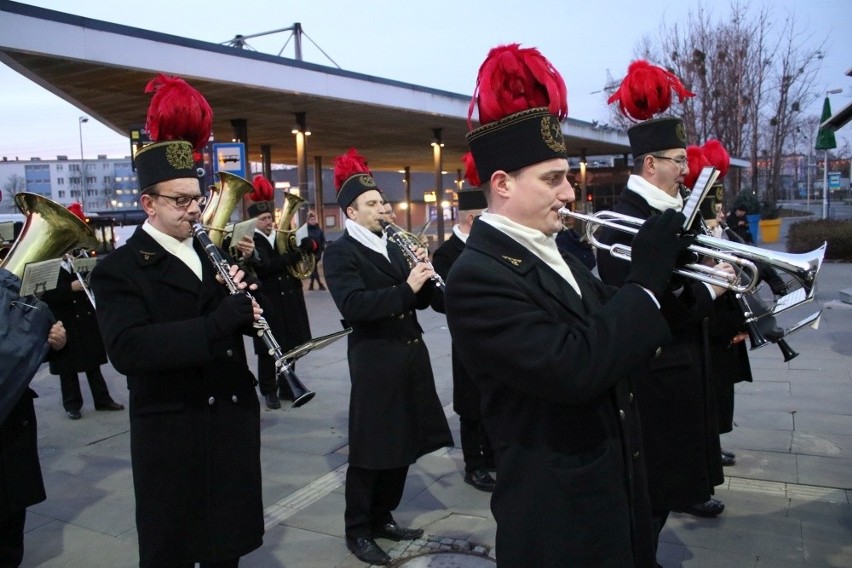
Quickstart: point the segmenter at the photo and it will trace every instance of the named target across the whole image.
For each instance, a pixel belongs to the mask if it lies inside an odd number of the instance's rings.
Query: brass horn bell
[[[0,263],[1,266],[22,280],[26,264],[59,258],[66,253],[76,248],[95,249],[98,244],[94,231],[85,223],[61,205],[39,194],[23,192],[15,196],[16,205],[27,218],[19,236],[6,256]]]

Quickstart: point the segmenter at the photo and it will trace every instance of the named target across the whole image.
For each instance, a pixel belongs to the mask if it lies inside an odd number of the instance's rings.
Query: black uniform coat
[[[269,303],[264,309],[270,309],[275,313],[275,317],[269,318],[269,324],[275,337],[285,352],[312,339],[301,280],[290,274],[288,268],[299,260],[299,252],[281,254],[272,246],[267,238],[256,231],[253,237],[259,261],[252,265],[260,282],[262,291]],[[255,339],[255,351],[265,353],[268,349],[261,339]]]
[[[115,368],[128,377],[130,400],[131,452],[141,564],[163,566],[181,562],[223,560],[243,555],[262,545],[263,515],[261,492],[259,410],[254,378],[247,366],[243,338],[239,333],[223,338],[208,338],[206,318],[227,294],[227,288],[214,279],[213,267],[196,242],[194,247],[202,260],[203,282],[180,259],[168,253],[140,227],[129,240],[101,261],[92,272],[91,284],[98,300],[97,314],[107,350]]]
[[[351,384],[349,415],[349,464],[370,469],[389,469],[411,465],[422,455],[454,443],[436,390],[429,355],[414,310],[428,308],[434,289],[432,284],[427,282],[416,296],[406,281],[410,269],[403,255],[396,246],[389,244],[388,251],[391,262],[356,241],[345,232],[342,237],[328,245],[324,258],[327,287],[351,331],[348,337],[348,356]]]
[[[95,310],[84,291],[73,292],[70,285],[77,280],[76,276],[64,269],[60,269],[56,288],[45,293],[42,298],[50,307],[57,320],[62,321],[66,331],[67,341],[65,347],[50,359],[50,372],[55,375],[81,372],[94,369],[107,362],[107,356],[96,317]]]
[[[753,382],[746,340],[732,343],[732,339],[738,334],[746,330],[743,312],[736,300],[731,294],[726,294],[715,303],[713,314],[710,316],[709,341],[716,398],[719,434],[732,431],[734,410],[734,383],[745,381]]]
[[[673,342],[663,347],[658,355],[643,362],[634,369],[637,396],[643,427],[643,440],[649,477],[649,485],[652,507],[658,510],[667,510],[705,502],[713,493],[713,488],[723,482],[714,388],[709,367],[708,330],[708,316],[713,310],[713,297],[703,283],[684,279],[680,299],[670,292],[661,299],[662,310],[672,329]],[[620,286],[626,282],[630,269],[630,264],[605,253],[598,255],[598,269],[601,279],[608,284]],[[646,219],[660,212],[653,209],[635,192],[625,189],[612,210],[635,218]],[[621,242],[629,244],[633,237],[627,233],[608,229],[598,237],[605,243]]]
[[[637,285],[618,290],[603,285],[581,263],[569,255],[564,256],[582,291],[582,300],[564,279],[518,242],[479,219],[474,224],[464,251],[449,272],[446,296],[447,319],[457,351],[482,392],[482,419],[496,454],[497,482],[490,505],[497,523],[497,557],[501,567],[654,566],[654,541],[642,459],[640,433],[627,371],[652,355],[656,348],[669,339],[669,329],[651,297]]]
[[[38,456],[36,416],[33,401],[38,395],[27,387],[5,420],[0,425],[0,521],[8,517],[46,499],[45,489]]]
[[[465,420],[476,421],[481,421],[480,403],[481,399],[481,393],[458,356],[454,346],[452,352],[453,386],[453,401],[454,411]],[[458,259],[464,249],[465,243],[454,234],[434,252],[432,262],[435,271],[445,280],[453,263]],[[432,305],[435,310],[441,313],[446,313],[444,293],[437,291],[433,298]]]

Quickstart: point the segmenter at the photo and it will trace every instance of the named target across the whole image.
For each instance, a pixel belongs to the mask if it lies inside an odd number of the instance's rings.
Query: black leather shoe
[[[484,467],[470,472],[465,472],[464,477],[465,482],[479,490],[487,492],[493,492],[496,484],[494,479]]]
[[[109,401],[108,403],[95,405],[95,409],[98,411],[117,411],[124,410],[125,406],[121,404],[114,401]]]
[[[273,392],[265,395],[265,401],[267,408],[272,409],[280,409],[281,405],[280,401],[276,393]]]
[[[722,451],[721,456],[721,465],[727,467],[736,465],[736,458],[734,454],[727,452]]]
[[[74,420],[79,420],[81,417],[81,412],[78,410],[69,410],[65,412],[69,419]]]
[[[395,541],[408,540],[415,540],[423,535],[423,529],[413,529],[400,527],[394,520],[393,522],[387,523],[381,527],[373,530],[373,538],[384,538]]]
[[[367,538],[361,537],[352,539],[347,537],[346,542],[348,550],[354,554],[361,561],[369,564],[378,565],[388,565],[391,559],[372,538]]]
[[[681,509],[674,509],[675,511],[701,517],[709,518],[716,517],[724,511],[725,507],[724,502],[712,498],[703,503],[689,506]]]
[[[724,456],[731,457],[729,458],[736,459],[736,457],[735,453],[723,450],[721,450],[721,454]]]

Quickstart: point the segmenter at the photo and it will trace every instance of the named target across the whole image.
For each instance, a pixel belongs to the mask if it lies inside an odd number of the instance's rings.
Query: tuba
[[[89,226],[60,204],[38,194],[22,192],[15,196],[16,205],[27,218],[19,236],[0,264],[0,268],[5,269],[22,280],[26,265],[33,262],[38,262],[62,257],[66,253],[77,248],[94,249],[99,245],[94,232]]]
[[[200,222],[209,235],[211,240],[217,247],[221,247],[226,233],[226,227],[234,210],[245,195],[253,190],[252,184],[243,178],[224,171],[218,172],[219,180],[219,186],[212,186],[210,198],[202,213]]]
[[[292,219],[296,211],[307,200],[297,195],[285,192],[283,203],[278,216],[278,226],[276,240],[277,247],[282,254],[294,252],[299,252],[300,260],[294,265],[288,266],[288,272],[297,279],[308,278],[312,273],[316,264],[316,256],[312,253],[306,252],[299,247],[296,238],[296,231],[290,229]]]

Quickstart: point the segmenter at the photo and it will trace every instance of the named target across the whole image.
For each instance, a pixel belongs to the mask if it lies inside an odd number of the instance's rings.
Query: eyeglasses
[[[172,201],[177,208],[186,209],[189,207],[190,203],[194,201],[199,207],[205,205],[207,201],[207,196],[203,195],[198,195],[190,196],[186,195],[178,196],[172,196],[156,193],[149,194],[153,196],[163,197]]]
[[[674,158],[666,156],[656,155],[651,154],[653,157],[659,159],[664,159],[669,160],[675,163],[680,169],[684,169],[688,167],[688,161],[687,157]]]

